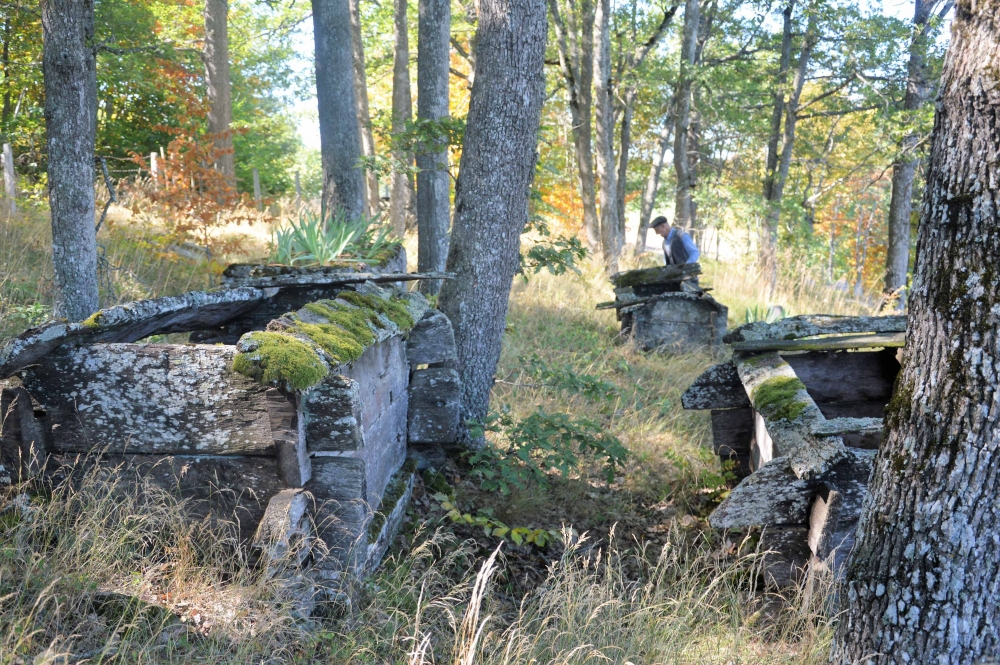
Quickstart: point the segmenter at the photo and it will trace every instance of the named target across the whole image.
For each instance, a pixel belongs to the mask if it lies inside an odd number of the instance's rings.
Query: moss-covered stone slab
[[[683,409],[694,410],[744,408],[750,407],[750,402],[739,376],[735,364],[731,361],[727,361],[712,366],[698,377],[685,391],[681,397]]]
[[[792,340],[820,335],[862,333],[901,333],[906,331],[906,316],[862,317],[823,315],[817,314],[791,317],[772,323],[758,321],[742,325],[727,334],[724,339],[726,343],[768,340]]]
[[[822,337],[787,340],[759,340],[731,343],[733,350],[741,352],[774,351],[831,351],[888,348],[902,348],[905,343],[905,333],[901,332],[858,335],[834,335]]]
[[[248,284],[247,280],[275,277],[287,277],[301,275],[317,275],[368,274],[381,275],[387,273],[405,273],[407,264],[405,247],[398,245],[383,256],[381,261],[373,263],[365,263],[357,261],[339,261],[327,266],[304,267],[262,263],[231,263],[223,272],[222,283],[227,286],[242,286]]]
[[[822,474],[847,453],[841,437],[819,437],[812,433],[813,426],[826,420],[824,416],[790,365],[775,351],[757,355],[735,354],[733,360],[742,383],[753,407],[763,419],[773,445],[773,456],[786,457],[798,477],[807,478]],[[761,459],[761,464],[766,466],[768,459]]]
[[[672,282],[693,278],[701,273],[701,269],[698,263],[691,264],[664,266],[623,272],[612,275],[611,280],[615,287],[621,288],[642,286]]]
[[[266,331],[253,331],[242,336],[236,346],[239,352],[233,363],[234,370],[267,385],[284,386],[291,390],[302,391],[316,385],[328,375],[331,370],[359,359],[366,349],[391,337],[405,335],[430,307],[425,297],[415,292],[403,292],[394,288],[381,288],[373,283],[358,284],[356,289],[338,292],[337,297],[308,304],[296,312],[290,312],[269,323]]]
[[[155,334],[186,332],[219,326],[258,307],[269,295],[262,290],[251,287],[203,292],[192,292],[181,295],[138,301],[98,311],[82,323],[51,322],[27,331],[0,347],[0,377],[6,377],[23,367],[33,364],[66,343],[134,342]]]

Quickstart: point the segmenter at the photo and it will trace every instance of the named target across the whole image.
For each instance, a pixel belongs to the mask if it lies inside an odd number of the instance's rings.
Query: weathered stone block
[[[434,365],[446,363],[454,363],[456,359],[456,348],[453,328],[451,322],[446,315],[437,310],[428,310],[424,317],[420,320],[409,334],[406,345],[406,355],[411,368],[420,365]]]
[[[310,554],[313,533],[311,518],[315,502],[314,498],[308,491],[301,489],[287,489],[279,492],[270,498],[253,540],[252,547],[259,551],[266,560],[269,569],[285,564],[302,564]]]
[[[718,346],[726,332],[728,312],[727,308],[708,296],[680,292],[660,295],[654,299],[629,309],[633,334],[637,344],[645,351],[661,347],[700,348]]]
[[[411,443],[450,443],[456,440],[460,417],[460,379],[457,370],[445,368],[430,368],[412,372],[410,385],[409,432],[408,436]]]
[[[23,383],[49,415],[53,429],[53,451],[89,452],[94,450],[155,454],[234,455],[239,454],[276,455],[276,447],[266,395],[267,388],[229,370],[235,351],[234,347],[182,345],[98,344],[58,350],[22,372]]]
[[[51,426],[47,412],[38,405],[16,379],[5,381],[0,393],[0,462],[5,470],[2,475],[8,476],[4,484],[37,476],[42,470],[48,450],[51,446]]]

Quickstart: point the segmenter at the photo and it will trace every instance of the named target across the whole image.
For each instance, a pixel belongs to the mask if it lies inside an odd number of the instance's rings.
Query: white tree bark
[[[594,31],[594,103],[595,107],[596,163],[599,187],[601,247],[605,264],[609,272],[616,273],[620,253],[616,164],[614,156],[614,122],[611,73],[610,30],[611,15],[610,0],[598,0],[596,9]]]

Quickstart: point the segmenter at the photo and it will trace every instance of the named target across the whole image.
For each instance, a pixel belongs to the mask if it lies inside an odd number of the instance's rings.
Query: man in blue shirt
[[[651,226],[655,233],[663,238],[663,248],[666,265],[678,265],[696,263],[700,256],[700,251],[688,233],[684,232],[682,228],[673,228],[665,217],[659,216],[652,221]]]

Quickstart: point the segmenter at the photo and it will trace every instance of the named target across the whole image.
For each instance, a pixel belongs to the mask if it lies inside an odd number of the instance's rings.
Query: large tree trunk
[[[53,244],[53,260],[56,288],[55,314],[73,321],[83,320],[99,309],[95,220],[94,185],[97,91],[94,43],[94,0],[43,0],[41,5],[44,46],[43,67],[48,158],[48,175]]]
[[[635,94],[634,88],[630,88],[626,93],[621,115],[620,144],[618,158],[616,184],[616,201],[618,224],[619,255],[624,246],[626,213],[625,208],[627,189],[627,174],[629,158],[629,153],[631,146],[631,127],[634,110]]]
[[[610,273],[616,272],[620,250],[617,196],[617,176],[614,155],[614,121],[611,74],[610,30],[611,15],[610,0],[598,0],[594,28],[594,96],[596,143],[596,163],[599,187],[601,247],[605,264]]]
[[[361,145],[355,98],[355,92],[351,28],[351,13],[349,0],[312,0],[314,31],[316,50],[316,77],[323,170],[323,200],[328,208],[342,208],[351,218],[364,214],[364,173],[357,165],[361,155]]]
[[[448,256],[448,232],[450,217],[450,181],[447,146],[426,145],[416,156],[418,169],[417,180],[418,269],[422,272],[443,270]],[[417,115],[420,120],[438,121],[449,117],[450,35],[450,0],[419,0],[417,84],[418,88]],[[421,282],[420,289],[426,293],[436,293],[441,286],[436,280]]]
[[[778,168],[780,143],[782,132],[782,120],[785,114],[785,98],[787,81],[791,63],[793,15],[796,0],[790,0],[783,11],[783,27],[779,66],[773,89],[773,104],[770,129],[768,139],[765,176],[763,184],[763,199],[767,205],[772,199],[772,191]],[[760,240],[760,264],[763,276],[768,283],[775,283],[777,271],[777,225],[772,229],[770,225],[765,223]]]
[[[793,151],[796,125],[798,117],[799,102],[807,75],[813,49],[818,41],[817,21],[815,7],[811,5],[807,8],[808,18],[807,28],[789,96],[784,103],[784,123],[781,134],[781,148],[777,170],[770,179],[770,185],[764,235],[771,240],[768,242],[770,253],[764,265],[764,276],[770,286],[771,294],[775,292],[777,280],[777,242],[784,188],[787,182]]]
[[[908,271],[911,228],[910,224],[913,182],[918,163],[914,152],[920,137],[914,133],[904,137],[900,144],[900,156],[893,165],[892,186],[889,214],[886,271],[884,289],[887,294],[897,292],[899,296],[898,305],[901,310],[905,305],[905,289]],[[903,103],[904,112],[918,110],[926,101],[929,90],[925,60],[928,35],[928,26],[932,5],[929,0],[915,0],[914,19],[914,32],[909,51],[907,88]]]
[[[691,118],[692,86],[694,74],[693,70],[697,56],[699,17],[699,0],[686,0],[680,62],[680,71],[676,96],[676,108],[673,157],[676,177],[675,212],[673,225],[688,229],[694,225],[693,174],[690,164],[688,143]]]
[[[600,247],[600,227],[597,213],[591,121],[592,111],[594,7],[592,0],[581,0],[579,14],[579,31],[576,25],[577,21],[571,21],[568,26],[559,10],[558,0],[548,0],[554,23],[561,69],[566,85],[571,117],[575,156],[577,164],[584,228],[588,245],[592,250]],[[571,10],[567,8],[567,18],[573,18]]]
[[[519,254],[520,236],[527,221],[529,189],[535,169],[537,138],[545,89],[544,64],[547,25],[544,0],[480,0],[477,71],[472,91],[457,186],[455,223],[447,267],[459,278],[446,282],[441,291],[440,306],[454,324],[462,382],[462,419],[482,421],[486,415],[505,326],[509,293]]]
[[[208,133],[212,135],[217,154],[216,167],[235,187],[235,162],[231,129],[232,107],[228,39],[228,0],[205,0],[204,14],[205,30],[205,38],[202,56],[206,70],[206,88],[209,105],[207,124]]]
[[[357,120],[359,127],[363,156],[371,158],[375,157],[375,146],[370,116],[360,12],[360,0],[350,0],[351,16],[352,56],[357,109]],[[378,213],[380,199],[378,178],[374,171],[368,170],[365,174],[365,180],[368,209],[368,214],[373,217]]]
[[[6,16],[4,20],[3,43],[2,58],[3,56],[4,90],[2,102],[2,111],[0,111],[0,138],[5,142],[9,141],[9,129],[8,124],[11,114],[11,105],[10,82],[11,78],[10,69],[10,55],[11,21],[10,16]]]
[[[674,124],[673,117],[669,115],[660,132],[658,139],[657,150],[651,163],[648,177],[644,189],[641,204],[639,224],[634,252],[635,256],[639,256],[645,249],[649,225],[659,187],[661,173],[669,146]]]
[[[407,123],[412,120],[412,102],[409,69],[409,55],[407,9],[407,0],[394,0],[395,45],[393,61],[393,79],[391,133],[396,137],[405,130]],[[414,216],[414,176],[410,173],[401,172],[393,174],[390,198],[390,219],[392,227],[397,236],[401,239]],[[409,167],[413,162],[412,154],[403,150],[397,150],[393,156],[399,164]]]
[[[920,220],[906,340],[906,358],[886,413],[887,433],[876,458],[867,501],[847,570],[846,608],[840,619],[831,659],[833,663],[948,663],[954,665],[994,662],[1000,649],[1000,605],[996,601],[1000,570],[996,544],[1000,537],[1000,467],[996,462],[999,425],[997,367],[1000,363],[997,304],[1000,300],[1000,274],[993,267],[1000,252],[1000,230],[996,202],[1000,194],[1000,124],[996,74],[1000,66],[1000,1],[958,2],[942,79],[930,153],[924,202]]]

